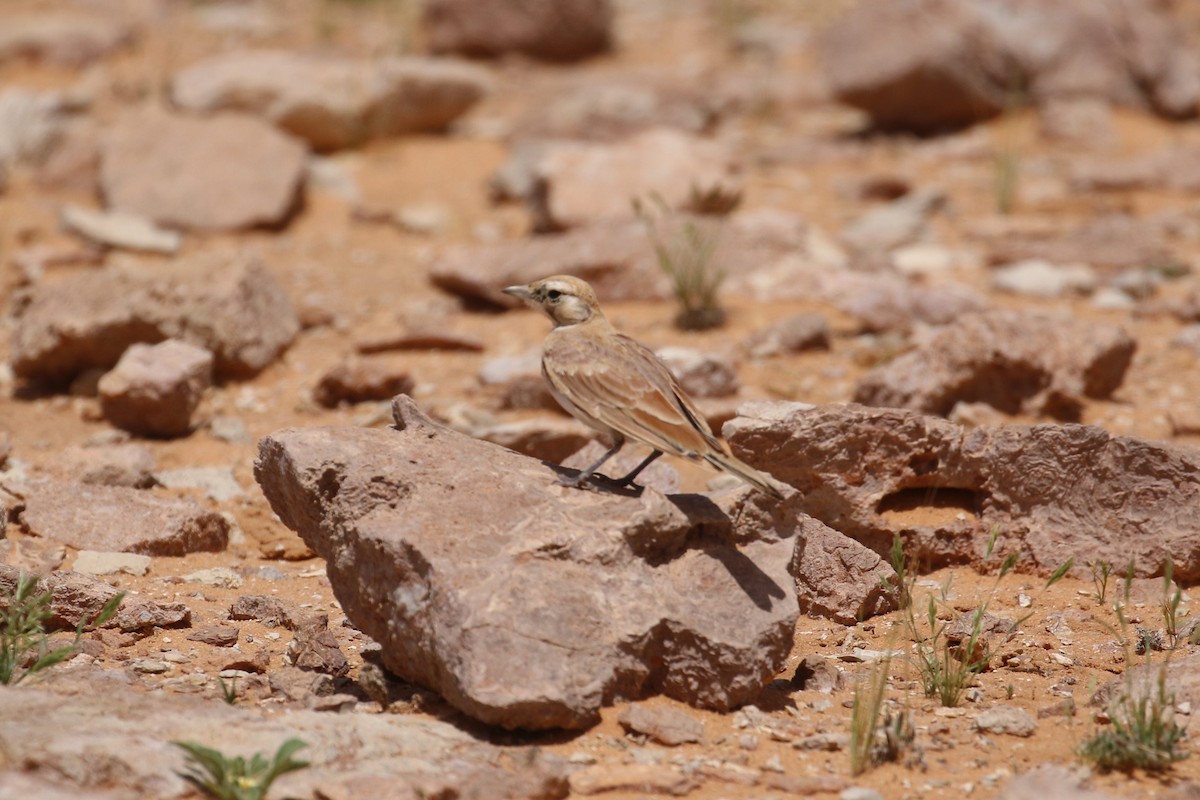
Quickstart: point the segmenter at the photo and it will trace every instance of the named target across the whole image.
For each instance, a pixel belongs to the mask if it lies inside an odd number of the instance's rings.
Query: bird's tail
[[[773,497],[781,500],[785,498],[785,489],[790,487],[768,474],[754,468],[732,455],[727,453],[715,451],[703,455],[702,458],[717,469],[731,473],[749,484]]]

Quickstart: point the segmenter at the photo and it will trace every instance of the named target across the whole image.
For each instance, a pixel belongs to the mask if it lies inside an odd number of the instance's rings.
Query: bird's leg
[[[566,486],[577,487],[589,480],[596,471],[607,461],[615,455],[623,446],[625,442],[624,437],[618,436],[615,440],[615,444],[600,458],[586,469],[573,478],[560,478],[558,483]]]
[[[629,473],[616,482],[623,486],[631,485],[638,474],[651,464],[654,460],[663,455],[663,451],[655,450],[645,459]]]

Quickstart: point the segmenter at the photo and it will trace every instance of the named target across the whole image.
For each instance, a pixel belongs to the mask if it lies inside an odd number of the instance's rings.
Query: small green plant
[[[1150,771],[1162,771],[1188,755],[1182,746],[1186,735],[1186,727],[1175,720],[1175,695],[1166,689],[1166,661],[1159,665],[1153,691],[1137,691],[1133,684],[1131,671],[1127,670],[1124,690],[1109,707],[1110,727],[1100,731],[1079,746],[1079,754],[1102,770],[1141,768]],[[1127,631],[1129,626],[1122,606],[1119,602],[1114,608],[1121,631]],[[1145,648],[1146,667],[1150,666],[1150,648]],[[1129,641],[1124,635],[1122,641]]]
[[[894,584],[888,577],[881,578],[885,591],[894,596],[896,600],[897,608],[903,610],[909,609],[912,603],[911,588],[912,581],[908,569],[901,536],[896,535],[893,539],[890,556],[890,563],[895,574],[895,580]]]
[[[1139,768],[1150,771],[1164,770],[1188,755],[1182,748],[1187,729],[1174,720],[1174,696],[1165,690],[1165,675],[1160,673],[1156,693],[1152,696],[1147,693],[1135,699],[1123,693],[1110,712],[1111,726],[1083,742],[1079,750],[1081,756],[1103,770]]]
[[[227,684],[223,678],[219,677],[217,678],[224,702],[229,705],[234,705],[238,702],[237,681],[235,676]]]
[[[37,579],[21,570],[11,592],[3,597],[3,610],[0,614],[0,684],[14,685],[29,677],[69,659],[76,654],[83,632],[90,626],[102,625],[114,616],[124,596],[122,592],[110,598],[94,617],[81,619],[76,628],[74,639],[70,644],[50,650],[44,624],[50,616],[51,592],[37,592]]]
[[[686,330],[701,330],[721,326],[727,317],[718,300],[718,292],[726,277],[725,271],[714,262],[721,229],[719,223],[687,219],[678,224],[670,218],[670,211],[664,200],[656,195],[652,199],[657,210],[653,210],[639,199],[633,200],[634,210],[645,226],[660,268],[670,279],[675,297],[680,307],[674,323],[680,328]],[[678,232],[669,236],[666,230],[668,227]]]
[[[851,774],[855,776],[862,774],[876,761],[876,739],[880,724],[880,717],[886,694],[888,673],[891,658],[885,657],[874,663],[865,680],[861,680],[855,688],[852,707],[850,744],[849,749]]]
[[[1178,611],[1182,598],[1182,590],[1173,583],[1173,560],[1168,556],[1164,565],[1164,575],[1162,611],[1164,623],[1164,631],[1172,648],[1176,647],[1179,640]]]
[[[966,689],[973,685],[976,676],[986,668],[990,657],[984,626],[990,601],[998,588],[1000,582],[1017,564],[1019,556],[1014,551],[1003,560],[988,598],[971,615],[966,636],[955,643],[949,635],[950,623],[938,619],[939,603],[932,595],[927,601],[924,625],[919,624],[911,605],[907,612],[906,622],[915,642],[915,652],[920,679],[926,696],[937,697],[944,707],[955,707],[960,703]],[[1075,563],[1070,559],[1056,569],[1046,581],[1043,591],[1062,579]],[[991,532],[983,561],[990,559],[997,541],[998,529],[994,528]],[[1017,619],[1011,627],[1010,632],[1018,627],[1030,616],[1030,612]],[[941,589],[942,603],[946,603],[948,584]]]
[[[308,745],[300,739],[291,738],[282,743],[272,759],[268,761],[258,752],[248,761],[240,756],[231,758],[216,750],[188,741],[171,742],[187,753],[188,771],[180,774],[205,794],[218,800],[264,800],[271,785],[278,776],[309,766],[309,762],[293,759],[293,754]]]
[[[1094,589],[1094,594],[1099,605],[1105,605],[1107,598],[1108,583],[1110,578],[1112,564],[1107,561],[1091,561],[1087,563],[1091,573]]]
[[[1020,107],[1026,104],[1026,94],[1021,88],[1019,80],[1015,74],[1010,81],[1003,112],[1003,141],[993,158],[993,191],[996,210],[998,214],[1009,215],[1015,209],[1019,185],[1020,171],[1020,153],[1016,141],[1016,114]]]

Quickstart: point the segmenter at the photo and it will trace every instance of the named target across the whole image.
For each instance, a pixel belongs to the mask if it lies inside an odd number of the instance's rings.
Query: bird
[[[784,484],[733,456],[727,444],[716,436],[669,369],[649,348],[616,330],[603,313],[593,288],[585,281],[574,276],[556,275],[527,284],[506,287],[503,292],[546,314],[554,324],[542,349],[542,374],[557,402],[578,420],[612,440],[611,449],[575,477],[559,479],[562,485],[581,487],[631,439],[652,449],[651,454],[615,484],[632,487],[638,474],[664,453],[700,462],[729,473],[773,497],[784,498]]]

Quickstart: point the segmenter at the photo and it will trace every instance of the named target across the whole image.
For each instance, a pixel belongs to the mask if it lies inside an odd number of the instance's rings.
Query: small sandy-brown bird
[[[610,437],[614,446],[575,478],[560,481],[573,487],[584,483],[630,439],[648,446],[654,451],[628,474],[616,482],[628,486],[644,468],[664,453],[706,463],[732,474],[774,497],[783,498],[782,484],[733,456],[724,442],[717,438],[665,365],[649,348],[616,331],[601,310],[591,285],[574,276],[552,276],[526,285],[510,286],[503,291],[546,313],[555,324],[543,345],[542,372],[554,397],[568,412],[592,428]]]

